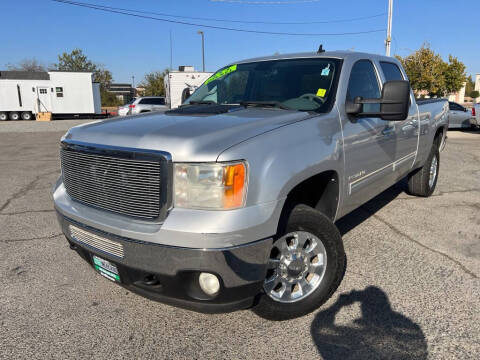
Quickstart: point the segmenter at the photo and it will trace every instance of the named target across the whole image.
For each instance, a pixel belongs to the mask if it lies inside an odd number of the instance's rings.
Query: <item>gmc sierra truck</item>
[[[321,52],[284,55],[246,60],[226,66],[207,79],[181,107],[162,114],[148,114],[96,122],[71,128],[62,138],[60,149],[62,173],[52,192],[60,224],[70,246],[101,275],[139,294],[162,302],[203,312],[223,312],[255,306],[255,311],[267,318],[288,319],[307,314],[320,306],[335,292],[343,277],[346,259],[341,236],[334,222],[407,176],[409,194],[428,198],[434,191],[439,173],[440,151],[444,145],[448,124],[448,101],[434,98],[417,104],[402,65],[394,58],[355,52]]]

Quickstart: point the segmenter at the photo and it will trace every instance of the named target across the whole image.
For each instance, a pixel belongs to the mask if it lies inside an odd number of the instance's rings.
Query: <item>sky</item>
[[[170,32],[172,36],[172,64],[174,69],[181,65],[191,65],[200,70],[202,66],[201,37],[196,32],[201,29],[205,34],[205,59],[207,71],[214,71],[229,63],[248,58],[283,53],[314,51],[322,44],[326,50],[352,50],[384,54],[386,31],[355,35],[333,36],[324,35],[308,36],[294,36],[245,33],[170,23],[89,9],[46,0],[0,0],[2,19],[2,45],[0,49],[0,69],[28,58],[35,58],[45,65],[56,63],[58,54],[80,48],[92,61],[102,64],[112,72],[114,81],[131,83],[134,75],[136,85],[146,73],[170,67]],[[151,15],[160,18],[209,25],[261,31],[322,34],[358,32],[387,28],[387,15],[346,22],[327,22],[372,16],[388,12],[388,0],[358,0],[354,1],[328,0],[96,0],[76,0],[107,6],[190,17],[245,21],[282,22],[325,22],[299,25],[236,23],[175,18],[156,15]],[[480,0],[458,0],[454,2],[443,0],[394,0],[392,54],[407,55],[426,42],[447,61],[449,53],[456,56],[467,66],[467,74],[480,73]]]

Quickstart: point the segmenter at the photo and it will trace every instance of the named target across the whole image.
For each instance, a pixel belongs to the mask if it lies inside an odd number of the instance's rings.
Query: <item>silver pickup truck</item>
[[[434,191],[439,171],[440,150],[444,145],[448,123],[448,101],[430,100],[417,104],[402,66],[393,58],[354,52],[323,52],[284,55],[247,60],[228,65],[214,74],[180,107],[162,114],[149,114],[108,120],[74,127],[63,136],[60,147],[62,175],[54,187],[53,195],[60,225],[71,247],[103,276],[141,295],[163,302],[204,312],[223,312],[253,306],[265,318],[286,319],[309,313],[324,303],[337,289],[345,272],[346,259],[341,236],[335,225],[336,221],[403,178],[408,176],[408,191],[413,195],[427,197]]]

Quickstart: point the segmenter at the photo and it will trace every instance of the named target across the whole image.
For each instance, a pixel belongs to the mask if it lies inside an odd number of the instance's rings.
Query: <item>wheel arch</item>
[[[316,209],[329,218],[332,222],[335,220],[340,201],[340,184],[338,171],[332,170],[325,170],[307,178],[298,183],[288,192],[281,214],[278,225],[278,232],[282,232],[282,226],[284,226],[293,208],[300,203]]]
[[[445,144],[447,131],[447,125],[443,126],[441,126],[437,129],[435,134],[434,137],[434,143],[437,143],[440,150],[442,150]]]

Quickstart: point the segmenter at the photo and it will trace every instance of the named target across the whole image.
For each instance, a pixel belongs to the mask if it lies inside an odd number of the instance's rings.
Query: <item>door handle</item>
[[[395,132],[395,128],[393,127],[385,127],[382,131],[382,135],[387,136],[391,135]]]

